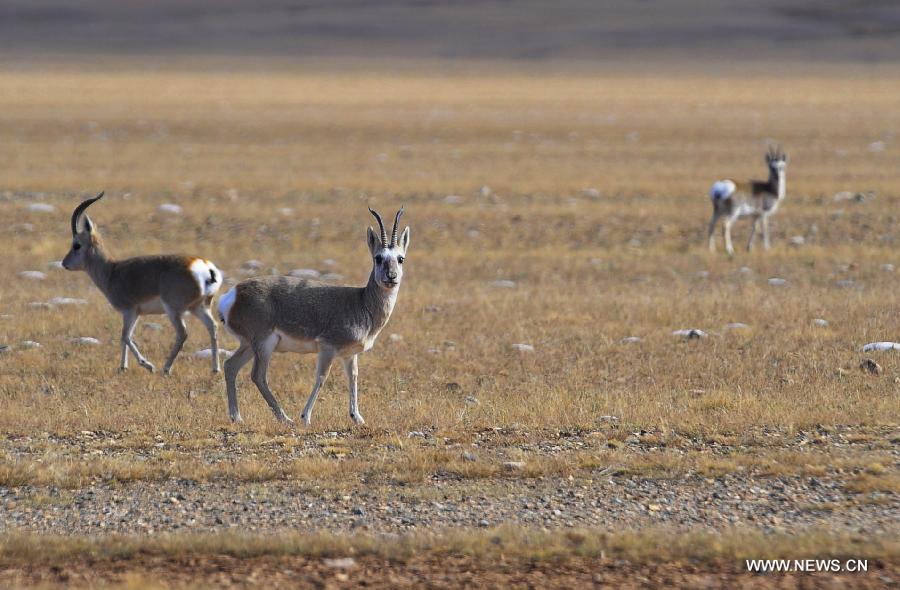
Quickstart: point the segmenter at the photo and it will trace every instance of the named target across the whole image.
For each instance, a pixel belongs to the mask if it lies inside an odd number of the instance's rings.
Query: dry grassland
[[[0,356],[0,484],[80,486],[104,478],[124,481],[178,477],[248,480],[286,478],[338,486],[364,481],[425,481],[439,470],[473,478],[511,477],[497,466],[504,460],[525,461],[524,478],[597,470],[670,476],[747,470],[761,474],[847,471],[848,486],[897,494],[900,352],[860,353],[867,341],[900,340],[897,288],[900,271],[900,72],[839,72],[810,76],[715,77],[697,74],[428,73],[208,72],[112,69],[108,71],[25,70],[0,72],[0,215],[6,256],[0,257],[0,343],[13,347]],[[349,430],[344,375],[334,370],[316,408],[311,433],[278,425],[245,373],[238,382],[244,425],[228,424],[223,381],[192,353],[208,345],[202,325],[190,319],[188,344],[169,379],[136,369],[116,374],[120,321],[85,275],[47,268],[69,248],[68,216],[79,198],[103,189],[109,196],[91,211],[114,255],[177,251],[210,257],[235,281],[251,258],[262,262],[262,273],[307,268],[342,274],[347,283],[363,284],[370,269],[365,244],[368,203],[389,214],[402,203],[413,234],[404,283],[393,318],[373,351],[361,357],[360,404],[368,426],[334,440],[325,433]],[[768,140],[781,141],[789,154],[788,198],[774,221],[774,249],[729,257],[704,249],[709,183],[718,178],[764,175],[762,156]],[[276,356],[268,379],[286,410],[296,419],[312,384],[312,357]],[[591,442],[577,452],[548,458],[534,445],[560,431],[583,433]],[[139,328],[136,337],[146,357],[160,365],[174,332]],[[460,460],[460,449],[496,427],[484,464]],[[42,309],[29,305],[61,296],[87,299],[87,304]],[[679,328],[702,328],[711,336],[690,342],[670,334]],[[839,191],[875,193],[864,200],[834,200]],[[884,369],[878,376],[857,368],[866,356]],[[634,432],[643,441],[642,453],[623,443]],[[29,211],[33,202],[51,203],[54,213]],[[28,269],[47,273],[41,281],[19,278]],[[181,216],[158,210],[161,203],[178,203]],[[99,346],[73,343],[81,335],[101,339]],[[741,246],[749,228],[745,221],[735,231]],[[534,352],[514,350],[514,343],[531,344]],[[831,446],[836,427],[845,444]]]

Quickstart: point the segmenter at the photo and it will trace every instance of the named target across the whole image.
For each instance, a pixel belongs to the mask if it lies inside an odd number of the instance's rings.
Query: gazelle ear
[[[407,226],[403,231],[399,239],[399,244],[403,251],[406,252],[408,248],[410,241],[410,228]]]
[[[367,227],[367,245],[373,257],[382,246],[380,238],[376,235],[372,227]]]
[[[79,220],[78,225],[78,233],[92,233],[94,228],[93,224],[87,214],[82,214]]]

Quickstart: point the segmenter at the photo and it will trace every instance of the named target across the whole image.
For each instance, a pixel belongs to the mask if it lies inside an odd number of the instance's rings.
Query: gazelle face
[[[389,242],[380,217],[375,211],[371,211],[378,221],[381,231],[381,237],[369,226],[367,236],[367,244],[373,259],[373,274],[376,284],[383,289],[390,290],[398,288],[402,280],[403,267],[410,239],[410,228],[406,227],[398,238],[397,233],[397,226],[403,208],[396,216],[390,241]]]
[[[93,241],[90,231],[82,231],[74,236],[71,248],[61,263],[65,269],[75,271],[84,270],[88,252],[93,246]]]
[[[787,155],[782,153],[782,154],[774,156],[767,156],[766,160],[771,172],[776,175],[783,174],[786,168],[787,162]]]

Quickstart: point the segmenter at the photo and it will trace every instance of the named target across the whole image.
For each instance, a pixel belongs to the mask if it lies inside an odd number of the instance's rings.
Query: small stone
[[[56,306],[83,305],[87,303],[87,300],[79,298],[61,297],[53,297],[48,303],[51,305]]]
[[[399,334],[393,333],[389,335],[389,340],[392,342],[399,342],[403,341],[403,336]]]
[[[680,329],[672,332],[672,335],[676,336],[680,336],[687,339],[699,339],[708,337],[707,333],[702,330],[698,329]]]
[[[101,344],[100,340],[93,337],[89,337],[84,336],[78,337],[72,339],[73,343],[85,345],[97,345]]]
[[[489,521],[485,519],[481,519],[480,521],[479,519],[478,525],[479,527],[484,528],[490,526],[490,525]]]
[[[489,197],[492,193],[492,191],[490,187],[486,185],[482,185],[484,186],[481,186],[478,192],[480,196],[484,198]]]
[[[789,243],[794,246],[801,246],[805,244],[805,237],[801,235],[796,235],[798,236],[794,236],[789,239]]]
[[[598,421],[603,422],[616,422],[620,420],[617,416],[609,415],[602,415],[597,418]]]
[[[642,342],[642,338],[635,336],[629,336],[622,338],[619,342],[622,344],[636,344]]]
[[[323,560],[323,564],[330,568],[337,569],[350,569],[356,567],[356,562],[354,558],[350,557],[344,557],[342,558],[332,558]]]
[[[813,324],[820,327],[824,327],[828,325],[828,321],[822,318],[815,318],[812,320]]]
[[[30,212],[47,213],[56,213],[56,208],[52,205],[38,202],[29,204],[28,209]]]
[[[860,369],[867,373],[875,375],[879,375],[883,373],[883,368],[876,362],[872,359],[866,358],[860,364]]]
[[[458,195],[447,195],[443,200],[444,204],[452,205],[459,204],[463,202],[463,198]]]
[[[176,215],[181,215],[183,211],[182,207],[176,204],[168,203],[164,203],[159,206],[158,209],[161,212]]]
[[[306,268],[299,268],[293,270],[289,273],[291,277],[306,278],[317,278],[321,276],[321,274],[318,270]]]
[[[27,270],[19,273],[19,276],[26,279],[39,281],[46,279],[46,274],[43,272],[35,270]]]
[[[495,287],[500,288],[511,289],[516,287],[516,282],[511,280],[496,280],[491,284]]]
[[[462,457],[465,461],[470,462],[474,462],[478,459],[477,458],[476,454],[470,451],[467,451],[463,452]]]
[[[661,510],[663,508],[658,504],[652,503],[647,506],[648,510],[652,512],[657,512]]]
[[[880,266],[880,270],[884,272],[894,272],[895,268],[894,264],[888,263],[887,263]]]
[[[869,343],[863,346],[862,351],[867,352],[875,351],[882,352],[892,350],[900,350],[900,343],[896,342],[882,341],[884,342],[877,342]]]
[[[867,150],[871,152],[881,152],[885,151],[886,147],[886,142],[881,140],[869,143]]]
[[[512,349],[522,352],[530,353],[535,351],[534,346],[524,343],[515,343],[510,345]]]
[[[590,199],[600,199],[601,195],[600,191],[595,188],[591,187],[583,190],[582,193],[583,196]]]
[[[749,267],[745,266],[741,266],[743,267],[740,267],[739,272],[743,274],[752,274],[753,270]]]
[[[503,463],[503,468],[508,471],[519,471],[524,469],[527,463],[520,461],[508,461]]]
[[[465,397],[465,403],[469,405],[477,405],[480,403],[478,399],[475,396],[469,395]]]
[[[783,278],[777,277],[772,277],[768,279],[768,284],[774,286],[787,286],[787,280]]]
[[[24,349],[34,349],[39,348],[43,345],[35,341],[27,340],[20,343],[20,347]]]

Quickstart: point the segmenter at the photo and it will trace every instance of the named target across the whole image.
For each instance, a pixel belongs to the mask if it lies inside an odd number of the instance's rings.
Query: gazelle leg
[[[127,368],[127,351],[130,350],[140,365],[152,373],[156,369],[153,365],[143,357],[133,340],[133,334],[138,317],[137,311],[133,310],[129,310],[123,313],[122,348],[122,355],[120,371],[125,371]]]
[[[211,341],[212,361],[212,372],[217,374],[220,370],[220,366],[218,345],[217,338],[217,327],[209,308],[204,303],[200,303],[190,311],[206,326]]]
[[[716,225],[719,219],[719,214],[714,211],[708,229],[708,245],[710,252],[716,252],[715,239],[714,233]]]
[[[241,345],[230,358],[225,361],[224,368],[229,417],[234,422],[243,422],[238,407],[236,385],[236,378],[238,374],[243,367],[253,356],[253,352],[249,344],[242,340]]]
[[[730,217],[726,219],[724,224],[723,229],[726,251],[730,256],[734,256],[734,251],[731,234],[731,229],[736,219],[735,217]]]
[[[333,350],[326,347],[321,347],[317,356],[316,371],[316,376],[312,391],[301,415],[304,425],[309,426],[311,422],[311,416],[313,408],[320,390],[324,384],[335,355]]]
[[[747,245],[747,251],[750,252],[752,251],[754,238],[757,230],[757,228],[760,223],[760,219],[761,218],[757,217],[752,220],[750,235]]]
[[[171,367],[182,348],[187,338],[187,333],[182,311],[177,311],[169,305],[164,302],[163,307],[169,319],[176,331],[176,336],[175,341],[164,366],[164,373],[167,375],[171,374]]]
[[[763,241],[764,249],[767,250],[770,248],[770,239],[769,230],[768,215],[762,217],[762,223]]]
[[[294,422],[286,415],[268,386],[267,379],[267,372],[271,357],[278,342],[279,338],[276,334],[272,334],[262,342],[258,344],[254,347],[254,364],[252,369],[251,378],[259,390],[278,420],[284,423],[290,424]]]
[[[364,424],[365,422],[359,411],[358,402],[357,380],[358,376],[358,354],[343,360],[344,369],[347,376],[349,388],[349,410],[351,419],[357,424]]]

